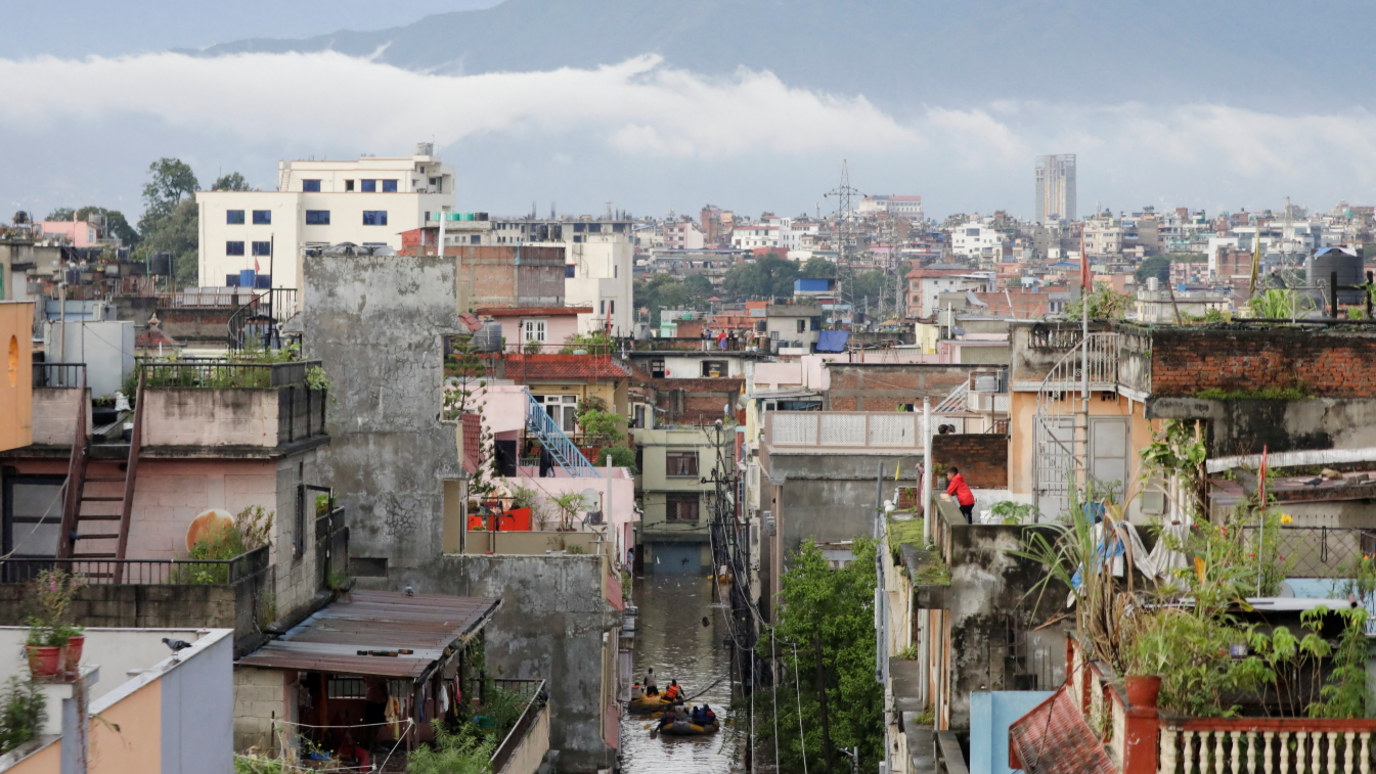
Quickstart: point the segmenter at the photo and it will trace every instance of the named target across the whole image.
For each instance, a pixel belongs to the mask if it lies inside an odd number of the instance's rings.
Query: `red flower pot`
[[[84,635],[70,637],[68,645],[61,648],[62,654],[62,661],[61,672],[75,674],[79,671],[79,669],[84,643]]]
[[[25,646],[31,673],[33,677],[51,677],[57,674],[61,665],[61,648],[57,646]]]
[[[1136,708],[1151,708],[1156,707],[1162,680],[1160,676],[1128,675],[1125,680],[1125,685],[1129,706]]]

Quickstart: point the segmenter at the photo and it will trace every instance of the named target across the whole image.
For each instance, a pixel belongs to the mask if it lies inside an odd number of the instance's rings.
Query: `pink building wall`
[[[526,316],[502,316],[496,319],[502,324],[502,334],[508,350],[525,344],[522,328],[524,320],[544,320],[546,325],[545,353],[554,353],[564,346],[566,340],[578,333],[578,318],[576,314],[564,315],[552,315],[533,314]]]
[[[42,221],[40,225],[44,236],[63,236],[75,247],[87,247],[94,246],[98,237],[98,230],[87,222],[83,221]]]

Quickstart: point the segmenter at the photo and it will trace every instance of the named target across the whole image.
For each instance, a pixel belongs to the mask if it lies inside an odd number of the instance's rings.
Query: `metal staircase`
[[[83,376],[82,402],[78,407],[77,428],[69,467],[68,486],[56,559],[93,560],[117,560],[99,565],[110,572],[82,573],[90,577],[120,583],[126,554],[137,471],[140,453],[143,410],[145,400],[144,375],[141,370],[133,412],[133,427],[124,462],[92,452],[107,451],[121,452],[125,444],[105,444],[93,449],[87,430],[85,414],[85,393]],[[98,494],[87,493],[87,485],[93,485]]]
[[[578,448],[568,437],[540,403],[527,391],[528,404],[525,423],[528,432],[533,434],[550,453],[554,460],[570,477],[597,478],[601,477],[596,466],[590,463]]]
[[[1089,403],[1093,392],[1117,390],[1117,333],[1091,333],[1068,350],[1047,373],[1038,390],[1034,427],[1034,496],[1039,510],[1050,518],[1066,510],[1073,489],[1082,486],[1092,479],[1089,468]]]

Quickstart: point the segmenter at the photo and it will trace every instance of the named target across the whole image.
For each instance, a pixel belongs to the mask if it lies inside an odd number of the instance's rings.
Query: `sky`
[[[878,107],[862,93],[820,93],[785,83],[768,71],[740,70],[730,77],[702,75],[673,67],[648,54],[598,68],[470,75],[434,75],[334,53],[192,57],[168,51],[260,34],[307,35],[345,27],[378,28],[405,23],[429,12],[493,4],[489,0],[423,1],[395,8],[346,0],[188,7],[162,2],[141,3],[135,15],[93,3],[31,4],[20,10],[20,24],[36,32],[0,42],[0,83],[8,84],[0,122],[0,209],[0,219],[21,208],[41,217],[57,206],[101,205],[137,218],[148,164],[165,155],[189,162],[206,188],[220,174],[238,170],[256,187],[273,188],[279,159],[410,154],[418,141],[432,141],[457,174],[457,208],[503,214],[604,212],[608,204],[636,215],[695,214],[707,202],[754,216],[766,210],[785,215],[835,211],[824,193],[836,187],[844,159],[853,185],[864,193],[922,194],[929,216],[1002,210],[1024,218],[1033,215],[1033,158],[1040,153],[1077,153],[1081,215],[1099,203],[1116,211],[1181,206],[1218,210],[1280,208],[1285,200],[1326,210],[1341,200],[1368,204],[1376,175],[1376,117],[1356,107],[1297,113],[1225,105],[992,101],[952,107],[915,100],[897,110]]]

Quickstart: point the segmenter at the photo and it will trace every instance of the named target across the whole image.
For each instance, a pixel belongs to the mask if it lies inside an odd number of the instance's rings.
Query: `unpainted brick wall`
[[[1353,332],[1325,332],[1275,326],[1267,329],[1247,330],[1189,329],[1157,329],[1151,333],[1151,392],[1158,396],[1190,396],[1210,388],[1244,392],[1268,388],[1300,388],[1323,397],[1346,398],[1376,398],[1376,335]]]
[[[934,479],[944,476],[946,467],[953,465],[958,468],[970,487],[981,489],[1004,489],[1008,487],[1007,462],[1009,436],[1002,434],[949,434],[933,436],[933,461],[941,467],[934,471]]]

